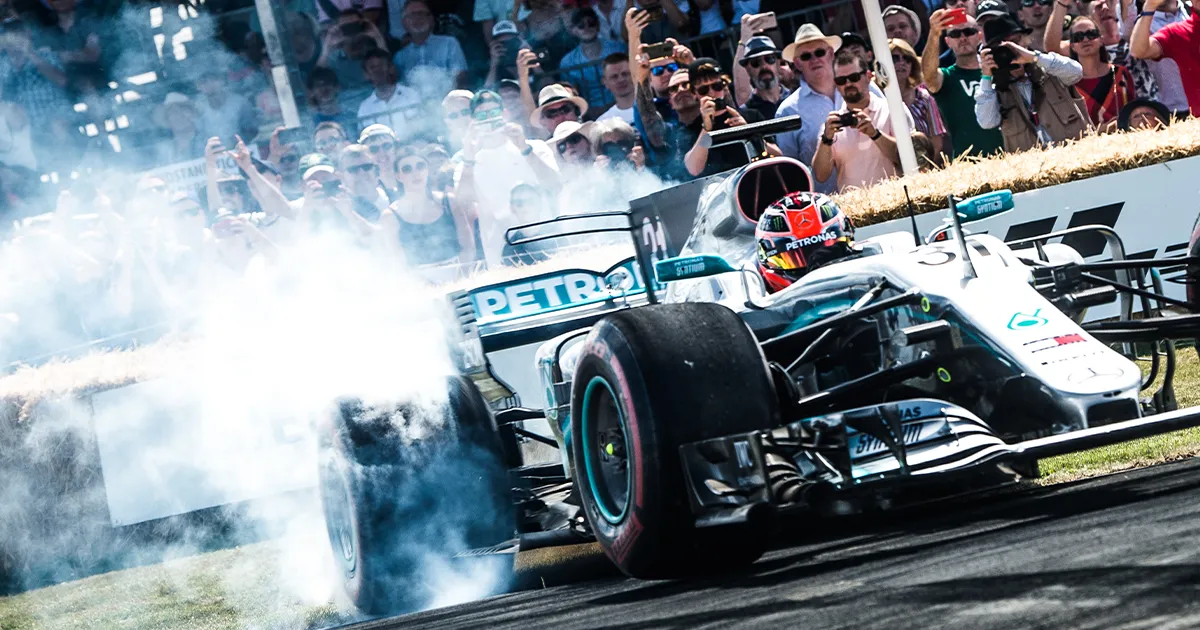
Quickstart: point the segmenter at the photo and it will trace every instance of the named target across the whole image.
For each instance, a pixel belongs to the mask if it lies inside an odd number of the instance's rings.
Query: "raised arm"
[[[948,19],[944,9],[938,9],[930,17],[930,32],[921,55],[921,71],[923,80],[931,93],[936,93],[941,90],[943,83],[943,77],[940,67],[940,48],[941,37]]]
[[[1139,16],[1134,25],[1130,41],[1132,55],[1138,59],[1157,60],[1164,56],[1164,52],[1160,43],[1151,38],[1151,28],[1152,18]],[[1156,11],[1162,4],[1164,0],[1147,0],[1143,6],[1143,12],[1147,13]]]
[[[1069,42],[1063,42],[1062,33],[1063,28],[1051,28],[1050,25],[1063,25],[1069,5],[1065,0],[1054,0],[1054,4],[1044,36],[1043,47],[1047,52],[1055,52],[1066,55],[1069,54]]]

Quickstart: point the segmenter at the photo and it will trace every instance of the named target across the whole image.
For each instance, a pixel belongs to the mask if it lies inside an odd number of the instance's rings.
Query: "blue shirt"
[[[565,79],[578,87],[581,91],[581,96],[588,101],[590,107],[601,107],[609,101],[607,91],[601,83],[602,73],[600,63],[589,67],[561,71]],[[622,43],[609,40],[601,40],[602,48],[598,57],[591,59],[586,56],[582,49],[582,45],[578,46],[564,55],[558,65],[562,69],[600,62],[610,54],[627,51],[626,46]]]
[[[453,37],[441,35],[431,34],[422,46],[412,42],[395,53],[393,60],[397,67],[405,75],[418,66],[424,66],[438,69],[454,74],[466,71],[467,67],[465,56],[459,43]]]
[[[833,99],[813,90],[809,84],[802,82],[801,86],[781,102],[774,117],[779,118],[798,114],[803,122],[800,130],[778,135],[775,140],[783,155],[795,158],[811,169],[823,125],[831,112],[844,108],[844,100],[836,88]],[[835,168],[829,179],[822,181],[814,181],[816,192],[831,194],[837,191],[837,174]],[[869,88],[872,94],[883,97],[882,92],[872,83]]]

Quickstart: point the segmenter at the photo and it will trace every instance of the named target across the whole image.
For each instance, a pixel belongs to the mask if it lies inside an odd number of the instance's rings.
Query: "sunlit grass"
[[[1200,454],[1200,428],[1194,428],[1048,459],[1038,462],[1043,476],[1038,483],[1051,484],[1191,457]],[[1200,363],[1194,348],[1179,349],[1175,387],[1176,397],[1181,408],[1200,404]]]

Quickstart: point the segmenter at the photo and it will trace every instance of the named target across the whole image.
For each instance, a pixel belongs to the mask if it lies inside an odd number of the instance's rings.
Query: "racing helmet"
[[[758,268],[769,292],[775,292],[787,287],[813,269],[853,254],[853,226],[849,218],[832,199],[822,193],[804,192],[791,192],[768,206],[757,223],[755,234],[758,250]]]

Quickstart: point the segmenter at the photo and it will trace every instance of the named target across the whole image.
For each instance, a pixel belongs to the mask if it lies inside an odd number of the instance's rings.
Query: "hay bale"
[[[1185,158],[1200,155],[1200,119],[1189,119],[1164,129],[1091,136],[1059,146],[981,159],[961,158],[944,169],[919,173],[911,176],[891,179],[865,189],[851,189],[835,196],[838,203],[850,214],[856,225],[864,226],[904,217],[907,213],[903,188],[907,186],[917,214],[945,209],[946,194],[965,197],[1008,188],[1017,193]]]

